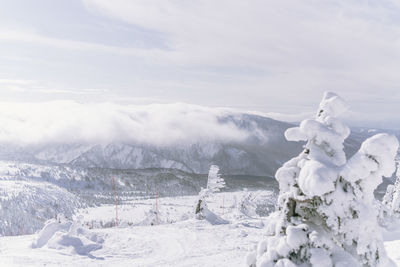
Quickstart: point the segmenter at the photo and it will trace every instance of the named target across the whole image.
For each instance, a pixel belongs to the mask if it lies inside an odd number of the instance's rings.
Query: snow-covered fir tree
[[[223,178],[221,176],[219,167],[216,165],[211,165],[209,171],[208,176],[207,189],[211,191],[212,192],[218,192],[223,188],[225,187],[225,182]]]
[[[225,187],[225,182],[223,178],[221,176],[219,167],[216,165],[211,165],[209,171],[208,176],[207,185],[206,189],[202,188],[199,194],[199,199],[197,202],[195,209],[196,218],[201,219],[205,218],[204,217],[204,212],[207,208],[207,206],[206,199],[212,195],[213,193],[218,192],[223,188]]]
[[[386,215],[389,216],[400,217],[400,162],[398,162],[397,166],[396,179],[395,184],[391,185],[388,186],[382,202],[383,203],[383,207],[388,214]]]
[[[382,176],[390,177],[395,169],[394,158],[399,144],[395,137],[387,134],[378,134],[366,140],[356,154],[347,161],[342,145],[351,131],[337,117],[347,110],[347,104],[335,93],[325,93],[315,118],[302,121],[299,127],[288,129],[284,135],[290,141],[306,141],[303,152],[283,165],[276,174],[280,189],[276,212],[270,215],[266,239],[260,242],[256,252],[249,254],[246,260],[249,266],[333,266],[337,267],[352,266],[394,266],[386,254],[378,224],[378,205],[373,193],[376,187],[382,182]]]

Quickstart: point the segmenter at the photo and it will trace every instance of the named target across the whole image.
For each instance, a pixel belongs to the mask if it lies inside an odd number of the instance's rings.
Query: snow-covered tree
[[[247,192],[243,195],[238,204],[238,210],[243,214],[250,217],[256,216],[257,203],[256,203],[254,194],[251,192],[249,192],[245,191]]]
[[[223,188],[225,187],[225,182],[223,178],[221,176],[219,167],[216,165],[211,165],[209,171],[208,176],[207,185],[206,189],[202,188],[199,194],[199,198],[196,205],[195,210],[196,218],[201,219],[205,218],[204,217],[204,210],[208,210],[207,207],[206,199],[212,195],[213,193],[218,192]]]
[[[303,152],[283,165],[276,174],[280,189],[276,212],[270,215],[267,230],[269,236],[258,244],[257,252],[248,255],[246,263],[250,266],[336,266],[395,266],[386,255],[381,235],[379,231],[377,202],[374,197],[373,192],[382,181],[382,176],[391,176],[395,168],[394,159],[398,146],[398,141],[394,136],[383,134],[376,135],[366,140],[356,154],[347,161],[342,145],[351,131],[337,117],[347,110],[347,105],[340,97],[333,93],[325,93],[315,118],[302,121],[299,127],[288,129],[284,134],[289,141],[306,141]]]
[[[209,210],[208,209],[208,206],[206,200],[206,199],[208,196],[209,191],[206,189],[202,189],[199,194],[199,197],[196,203],[195,209],[195,213],[196,219],[197,219],[201,220],[205,218],[205,211]]]
[[[397,167],[396,180],[394,184],[388,186],[382,202],[385,209],[388,214],[386,215],[391,216],[400,217],[400,163],[399,161]]]
[[[207,189],[211,191],[212,192],[218,192],[223,188],[225,187],[225,182],[223,178],[221,176],[219,167],[216,165],[211,165],[209,171],[208,176]]]

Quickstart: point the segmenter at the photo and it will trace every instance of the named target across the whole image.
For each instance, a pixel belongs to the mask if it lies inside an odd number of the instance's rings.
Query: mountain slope
[[[233,124],[240,131],[248,133],[246,139],[234,140],[215,140],[193,139],[184,142],[165,145],[131,142],[125,142],[95,143],[91,144],[83,143],[73,143],[51,144],[23,147],[14,147],[10,145],[4,145],[3,150],[0,154],[0,159],[7,160],[21,159],[26,162],[39,163],[59,163],[82,167],[92,167],[126,169],[165,168],[172,168],[194,173],[207,173],[210,164],[218,164],[226,174],[239,174],[273,176],[277,168],[291,156],[301,151],[301,144],[288,142],[284,138],[283,133],[291,124],[286,123],[255,115],[244,114],[219,116],[219,124]]]

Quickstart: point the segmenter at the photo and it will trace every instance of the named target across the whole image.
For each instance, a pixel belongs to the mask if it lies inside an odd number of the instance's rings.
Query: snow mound
[[[80,226],[82,225],[78,222],[67,221],[63,216],[60,216],[56,219],[49,220],[44,227],[39,233],[37,239],[32,244],[32,248],[41,248],[46,246],[48,248],[60,250],[68,250],[73,253],[81,255],[89,255],[91,251],[97,250],[102,248],[103,239],[96,234],[88,231]]]
[[[225,220],[208,209],[208,208],[204,208],[202,212],[205,219],[207,221],[211,224],[214,225],[228,224],[229,222]]]

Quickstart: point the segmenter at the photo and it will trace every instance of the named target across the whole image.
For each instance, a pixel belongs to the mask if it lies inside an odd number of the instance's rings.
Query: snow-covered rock
[[[94,233],[88,231],[81,226],[79,222],[67,221],[63,215],[59,215],[56,219],[49,220],[38,234],[37,239],[32,244],[32,248],[40,248],[45,247],[58,250],[66,250],[81,255],[87,255],[91,252],[102,248],[103,239]]]

